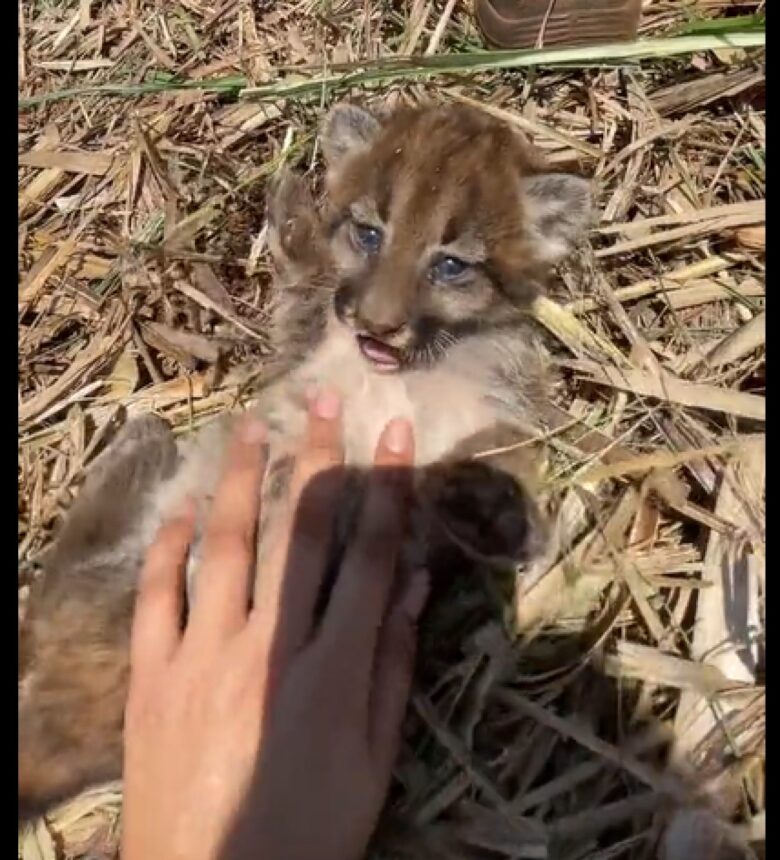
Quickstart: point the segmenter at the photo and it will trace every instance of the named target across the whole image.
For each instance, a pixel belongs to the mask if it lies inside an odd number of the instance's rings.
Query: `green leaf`
[[[717,19],[694,19],[683,25],[677,32],[681,35],[698,35],[713,34],[765,32],[766,20],[763,14],[751,15]]]
[[[299,68],[287,77],[256,87],[247,87],[246,78],[238,77],[185,81],[152,79],[136,85],[114,84],[93,85],[41,94],[19,101],[19,111],[49,102],[92,95],[134,97],[168,91],[189,90],[237,95],[255,100],[298,99],[322,96],[323,92],[401,80],[430,78],[439,75],[466,74],[533,67],[560,68],[583,68],[632,63],[721,49],[761,47],[765,45],[765,28],[762,22],[760,27],[637,41],[571,48],[478,51],[456,54],[448,53],[426,57],[395,57],[363,64],[355,63],[333,66],[328,74],[304,76]]]

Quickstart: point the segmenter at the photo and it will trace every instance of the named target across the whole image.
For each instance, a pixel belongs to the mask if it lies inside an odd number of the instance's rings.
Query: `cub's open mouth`
[[[366,335],[357,335],[356,338],[359,348],[362,354],[372,365],[375,369],[386,372],[395,371],[399,369],[401,364],[399,351],[381,341]]]

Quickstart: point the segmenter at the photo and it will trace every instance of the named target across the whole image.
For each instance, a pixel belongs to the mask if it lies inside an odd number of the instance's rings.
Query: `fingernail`
[[[242,440],[248,444],[255,444],[264,440],[266,433],[265,424],[261,421],[254,417],[248,417],[244,419],[244,424],[242,428]]]
[[[412,443],[412,432],[410,423],[403,419],[393,419],[387,427],[384,437],[384,443],[387,449],[397,455],[405,454],[410,448]]]
[[[327,420],[333,420],[338,417],[341,407],[341,399],[336,391],[329,389],[317,393],[313,403],[313,408],[316,415],[321,418]]]
[[[430,575],[426,569],[420,569],[413,573],[403,595],[401,602],[401,610],[414,622],[418,619],[424,608],[430,592]]]

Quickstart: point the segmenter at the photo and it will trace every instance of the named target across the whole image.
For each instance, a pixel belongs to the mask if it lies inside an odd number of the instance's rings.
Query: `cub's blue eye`
[[[378,252],[381,247],[383,236],[381,230],[372,226],[355,222],[353,225],[353,232],[357,244],[362,250],[368,254],[374,254]]]
[[[461,276],[469,269],[470,265],[466,262],[454,257],[448,256],[442,258],[435,263],[432,268],[432,272],[435,278],[442,281],[451,281]]]

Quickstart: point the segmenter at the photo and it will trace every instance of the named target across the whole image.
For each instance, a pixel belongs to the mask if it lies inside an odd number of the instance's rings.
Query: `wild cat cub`
[[[303,428],[305,390],[313,383],[337,387],[343,393],[346,460],[354,468],[369,464],[382,426],[395,415],[411,417],[416,428],[417,490],[416,544],[434,568],[447,538],[481,553],[520,561],[534,549],[534,508],[512,478],[485,482],[486,471],[469,459],[508,431],[534,428],[534,402],[544,395],[542,358],[523,313],[549,271],[570,249],[590,215],[589,183],[575,176],[549,173],[512,129],[481,112],[461,107],[426,106],[375,116],[353,105],[336,105],[324,124],[322,142],[327,164],[325,202],[320,212],[300,181],[288,176],[276,187],[269,204],[270,244],[278,272],[271,328],[279,352],[276,380],[261,391],[255,407],[269,424],[274,496],[283,488],[288,448]],[[137,573],[145,550],[166,509],[187,492],[208,500],[219,469],[231,419],[215,422],[178,447],[163,421],[149,416],[129,423],[92,469],[46,561],[42,585],[32,598],[20,648],[19,787],[22,814],[39,810],[93,782],[118,777],[121,766],[121,732],[128,671],[128,637]],[[346,535],[360,481],[353,481],[343,505],[340,533]]]

